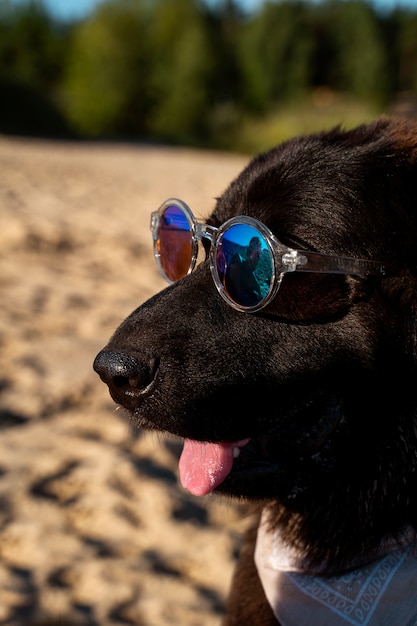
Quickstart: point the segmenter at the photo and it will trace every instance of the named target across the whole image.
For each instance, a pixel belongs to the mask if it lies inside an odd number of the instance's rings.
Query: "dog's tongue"
[[[179,465],[180,478],[182,486],[190,491],[193,495],[202,496],[208,494],[218,486],[227,476],[230,472],[233,464],[234,454],[234,448],[241,447],[248,443],[248,439],[232,443],[213,443],[203,442],[185,439],[182,453],[180,458]]]

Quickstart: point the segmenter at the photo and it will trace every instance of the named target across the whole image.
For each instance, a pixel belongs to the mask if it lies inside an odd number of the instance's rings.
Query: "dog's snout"
[[[157,367],[156,364],[156,359],[143,355],[133,354],[128,352],[108,350],[104,349],[96,356],[93,367],[104,383],[108,384],[110,394],[115,401],[127,408],[131,408],[137,399],[148,390],[154,379]]]

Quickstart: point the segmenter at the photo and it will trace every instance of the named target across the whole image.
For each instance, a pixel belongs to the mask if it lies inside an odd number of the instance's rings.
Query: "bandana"
[[[417,626],[417,540],[394,550],[392,543],[386,542],[383,554],[371,562],[337,576],[323,576],[321,568],[312,573],[306,573],[306,567],[299,555],[282,543],[277,532],[268,532],[266,514],[265,510],[259,527],[255,555],[255,561],[266,596],[278,621],[283,626],[361,626]]]

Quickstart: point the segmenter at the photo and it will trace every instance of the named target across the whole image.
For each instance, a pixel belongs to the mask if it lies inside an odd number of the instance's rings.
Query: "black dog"
[[[196,234],[206,248],[207,258],[182,279],[189,268],[190,242],[185,253],[177,242],[182,232],[175,219],[191,219],[181,202],[170,201],[154,218],[157,259],[168,278],[178,280],[132,313],[121,325],[94,363],[115,401],[127,409],[140,427],[172,433],[185,439],[180,471],[183,484],[198,496],[213,490],[254,501],[259,509],[257,521],[246,537],[232,587],[225,622],[226,626],[312,625],[403,626],[417,624],[417,390],[417,126],[404,120],[382,119],[346,132],[339,129],[294,139],[254,158],[218,200],[206,226],[198,226]],[[240,247],[227,236],[242,223],[247,225],[254,240]],[[256,258],[252,264],[265,263],[253,286],[253,273],[242,265],[250,260],[249,248]]]

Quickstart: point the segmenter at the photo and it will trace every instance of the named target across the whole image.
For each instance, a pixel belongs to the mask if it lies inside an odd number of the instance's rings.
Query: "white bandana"
[[[283,545],[277,533],[267,532],[266,515],[265,510],[259,527],[255,555],[256,566],[267,598],[276,617],[282,626],[380,626],[417,626],[417,542],[411,543],[404,547],[387,551],[376,560],[342,575],[330,577],[304,573],[305,569],[299,557]]]

